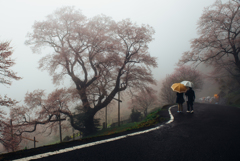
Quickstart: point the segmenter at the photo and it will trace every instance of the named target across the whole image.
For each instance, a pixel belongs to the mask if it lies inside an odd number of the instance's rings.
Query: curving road
[[[177,107],[175,106],[170,109],[174,118],[173,122],[166,124],[158,129],[143,134],[126,137],[121,139],[84,148],[43,158],[36,160],[50,160],[65,161],[69,160],[74,161],[76,160],[81,161],[129,161],[127,160],[136,161],[160,160],[164,161],[224,161],[228,160],[235,161],[240,161],[240,108],[210,104],[194,104],[194,113],[192,114],[184,112],[182,113],[177,113]],[[186,105],[184,105],[184,110],[186,109]]]

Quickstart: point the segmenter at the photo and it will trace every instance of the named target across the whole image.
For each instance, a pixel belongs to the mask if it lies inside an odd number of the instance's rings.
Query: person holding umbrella
[[[188,87],[188,89],[185,94],[187,98],[187,111],[185,112],[190,112],[190,110],[192,114],[194,112],[193,109],[193,103],[195,99],[195,94],[194,89],[193,91],[191,87]]]
[[[193,112],[193,103],[195,99],[195,93],[192,89],[193,85],[193,83],[189,81],[183,81],[180,83],[187,87],[188,90],[187,90],[185,94],[186,98],[187,106],[187,111],[185,112],[190,112],[190,110],[192,114]]]
[[[183,112],[183,104],[185,101],[183,95],[183,93],[187,91],[187,89],[183,84],[179,83],[174,83],[171,87],[173,91],[177,92],[176,95],[177,95],[176,102],[178,105],[178,111],[176,112]]]
[[[177,91],[176,96],[177,94],[176,102],[178,105],[178,111],[176,112],[183,112],[183,104],[185,101],[183,95],[183,93],[178,93]]]

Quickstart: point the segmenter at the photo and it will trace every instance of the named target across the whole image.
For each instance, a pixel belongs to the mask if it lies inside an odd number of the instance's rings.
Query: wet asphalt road
[[[235,161],[240,161],[240,108],[210,104],[194,104],[194,114],[185,113],[186,107],[184,104],[184,113],[177,113],[177,106],[173,107],[171,111],[174,117],[174,121],[167,125],[165,125],[159,129],[148,133],[129,137],[115,141],[77,150],[39,159],[37,160],[56,161],[69,161],[67,160],[76,161],[74,160],[83,161],[149,161],[149,160],[153,161],[157,160],[164,161],[224,161],[228,160]]]

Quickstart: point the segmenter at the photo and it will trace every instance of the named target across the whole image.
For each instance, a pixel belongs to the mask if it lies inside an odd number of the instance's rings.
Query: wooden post
[[[74,128],[72,128],[73,136],[73,140],[75,140]]]
[[[12,119],[10,119],[10,123],[11,133],[11,142],[13,139],[13,132],[12,123]],[[12,152],[14,152],[14,145],[11,145]]]
[[[73,140],[75,140],[74,128],[72,127],[73,136]],[[73,114],[73,119],[75,115],[75,111]]]
[[[59,119],[58,117],[59,121],[59,127],[60,139],[60,143],[62,143],[62,139],[61,126],[61,115],[60,117],[61,113],[60,112],[62,105],[60,104],[64,102],[60,102],[59,100],[55,100],[59,102],[59,114],[58,115]]]
[[[105,114],[105,123],[107,129],[107,107],[106,105]]]
[[[34,136],[34,148],[36,148],[36,141]]]
[[[105,129],[105,122],[102,123],[103,129]]]
[[[118,125],[120,128],[120,92],[118,90]]]
[[[12,119],[10,119],[10,123],[11,133],[11,139],[13,139],[13,134],[12,123]]]
[[[62,137],[61,128],[61,124],[60,113],[59,116],[59,127],[60,139],[60,143],[62,143]]]

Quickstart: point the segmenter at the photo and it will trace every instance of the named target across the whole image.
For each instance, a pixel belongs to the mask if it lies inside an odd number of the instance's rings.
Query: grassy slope
[[[81,144],[86,142],[89,141],[97,140],[99,137],[100,141],[102,137],[111,135],[116,134],[120,134],[127,131],[129,132],[133,131],[137,129],[142,130],[140,129],[152,126],[156,124],[160,124],[169,120],[171,118],[170,117],[167,110],[170,105],[166,105],[161,108],[160,107],[148,114],[148,115],[143,121],[139,122],[129,123],[122,125],[119,127],[115,127],[102,130],[98,132],[94,135],[86,137],[81,139],[68,142],[58,143],[53,145],[49,145],[25,150],[21,150],[0,155],[0,160],[4,160],[9,158],[21,156],[22,157],[30,156],[35,154],[39,151],[43,151],[40,149],[45,149],[46,152],[54,151],[60,147],[64,146],[72,142],[73,143],[77,143],[77,142]]]
[[[154,125],[158,123],[161,123],[166,121],[169,120],[169,117],[167,117],[164,115],[162,115],[162,112],[165,112],[166,109],[164,108],[159,108],[161,107],[157,108],[153,112],[149,113],[147,117],[143,120],[140,122],[129,123],[122,125],[119,127],[114,127],[105,129],[100,131],[93,135],[86,137],[87,138],[103,136],[110,135],[127,131],[129,131],[142,128],[147,127]],[[165,108],[167,106],[166,104]],[[85,139],[84,137],[83,139]]]

